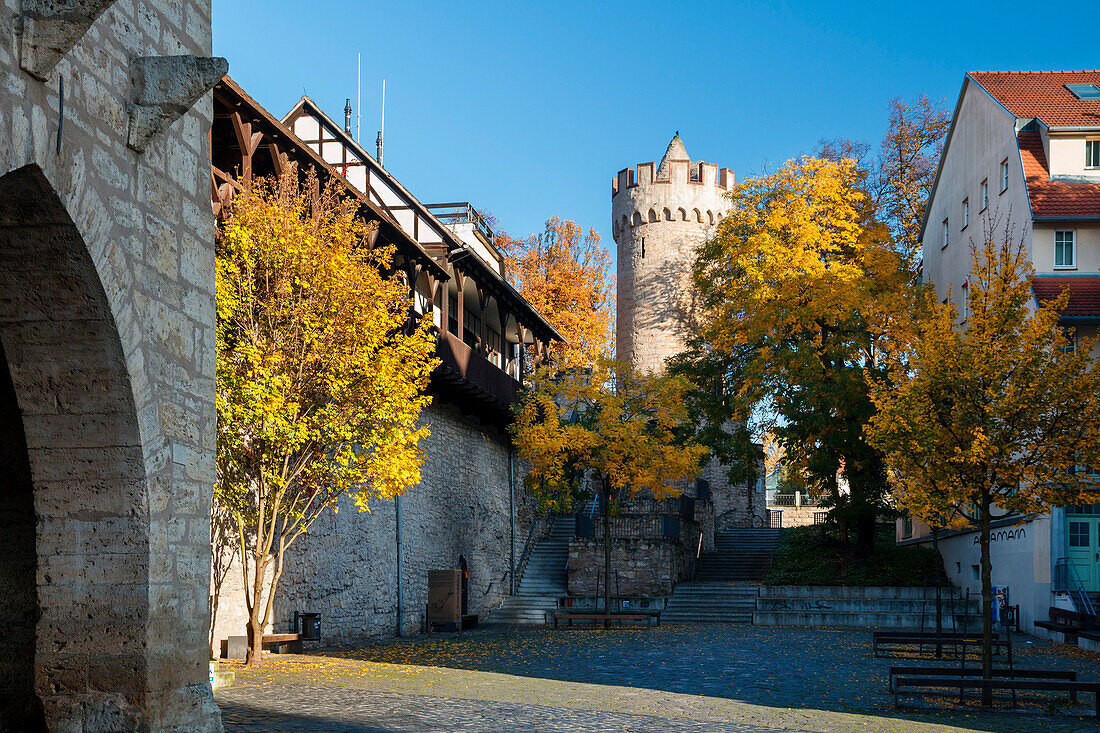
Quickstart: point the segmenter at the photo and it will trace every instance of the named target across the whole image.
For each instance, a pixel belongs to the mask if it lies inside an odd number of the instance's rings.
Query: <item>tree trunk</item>
[[[610,577],[611,555],[610,506],[610,493],[605,480],[602,489],[604,508],[603,514],[604,536],[604,579],[605,613],[609,614],[611,610]],[[605,618],[604,622],[605,628],[610,628],[610,618]]]
[[[248,641],[248,646],[245,662],[246,666],[255,666],[260,662],[262,650],[262,638],[263,634],[262,623],[259,617],[259,610],[255,605],[253,607],[247,627]]]
[[[993,653],[992,632],[993,634],[991,567],[990,546],[991,524],[989,499],[985,495],[980,510],[980,534],[982,601],[982,665],[983,679],[992,679]],[[983,687],[981,704],[984,708],[992,705],[992,689]]]
[[[249,619],[247,627],[248,645],[245,662],[246,666],[254,666],[260,663],[262,654],[262,642],[264,622],[262,604],[264,580],[266,573],[267,562],[254,555],[253,567],[255,568],[255,574],[252,580],[251,599],[249,606]]]
[[[936,585],[936,616],[935,621],[937,638],[943,638],[942,613],[942,591],[939,573],[938,572],[935,579]],[[934,553],[936,557],[941,558],[939,562],[943,563],[939,548],[938,541],[939,528],[936,524],[932,524],[931,529]],[[935,654],[937,659],[942,658],[942,644],[937,642]]]
[[[874,551],[874,544],[876,528],[876,517],[874,513],[866,511],[862,506],[855,519],[856,529],[856,553],[858,557],[863,558],[870,557]]]

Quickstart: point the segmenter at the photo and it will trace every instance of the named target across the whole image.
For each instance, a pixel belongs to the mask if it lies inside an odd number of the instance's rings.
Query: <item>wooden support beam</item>
[[[242,186],[249,187],[252,181],[252,158],[259,146],[263,138],[263,132],[253,132],[251,122],[244,122],[239,112],[234,111],[230,117],[242,159],[240,176]]]
[[[464,339],[464,290],[465,276],[456,270],[454,275],[455,277],[457,288],[456,308],[457,330],[459,339]]]

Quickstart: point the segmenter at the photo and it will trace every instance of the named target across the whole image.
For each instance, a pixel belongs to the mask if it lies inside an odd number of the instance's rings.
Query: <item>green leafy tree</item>
[[[789,460],[805,467],[809,482],[833,499],[844,537],[850,520],[855,525],[860,550],[872,551],[875,514],[884,509],[885,473],[881,455],[867,444],[863,430],[873,410],[863,369],[873,367],[888,344],[885,334],[891,321],[908,318],[912,298],[903,261],[894,250],[888,231],[875,217],[875,206],[863,187],[867,174],[850,159],[835,161],[807,158],[790,162],[774,174],[746,180],[731,191],[731,209],[719,226],[716,236],[700,249],[693,274],[701,305],[700,327],[685,353],[672,362],[672,372],[689,378],[697,387],[690,398],[701,427],[699,439],[723,457],[744,449],[746,432],[728,429],[763,408],[779,417],[772,429]],[[850,496],[842,498],[836,478],[842,464],[850,487]]]

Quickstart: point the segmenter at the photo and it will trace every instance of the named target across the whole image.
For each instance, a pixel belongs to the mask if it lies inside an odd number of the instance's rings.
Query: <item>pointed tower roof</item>
[[[679,160],[690,161],[686,148],[677,131],[669,143],[665,153],[658,167],[656,175],[656,179],[669,179],[670,161],[675,160]]]

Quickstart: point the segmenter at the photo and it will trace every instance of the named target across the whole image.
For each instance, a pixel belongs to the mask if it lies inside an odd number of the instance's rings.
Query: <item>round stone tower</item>
[[[682,350],[692,321],[694,304],[691,270],[695,254],[700,244],[713,234],[715,225],[724,215],[729,205],[724,195],[734,183],[733,171],[710,163],[691,161],[678,132],[671,140],[658,166],[651,162],[621,170],[612,182],[612,233],[617,246],[617,358],[641,370],[663,370],[665,360]]]

